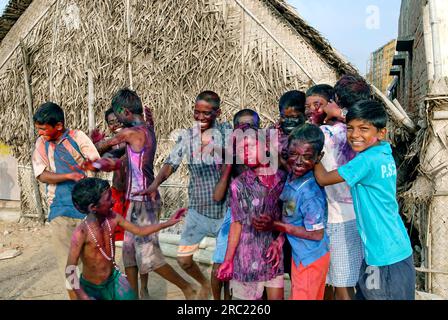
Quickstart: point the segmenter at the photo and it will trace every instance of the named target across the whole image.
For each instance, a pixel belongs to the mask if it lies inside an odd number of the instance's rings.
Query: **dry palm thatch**
[[[277,119],[277,100],[283,92],[290,89],[306,89],[313,81],[334,83],[340,73],[357,72],[337,54],[318,32],[306,24],[283,0],[188,0],[138,0],[121,1],[105,0],[60,0],[55,2],[41,20],[33,27],[24,40],[24,44],[30,56],[34,109],[43,101],[52,100],[57,102],[65,109],[67,126],[87,131],[88,125],[87,94],[87,70],[91,70],[94,82],[95,100],[95,115],[98,126],[105,130],[103,113],[109,106],[111,97],[118,88],[131,85],[153,111],[158,141],[157,168],[163,163],[173,143],[168,137],[173,130],[190,126],[192,104],[197,93],[205,89],[217,91],[223,99],[223,120],[229,120],[234,112],[244,107],[252,107],[260,113],[264,126]],[[31,124],[27,120],[20,50],[16,50],[0,70],[0,121],[4,124],[0,129],[0,139],[10,146],[21,164],[29,165],[29,153],[33,145],[27,134]],[[185,199],[186,170],[182,169],[172,180],[180,186],[164,191],[166,199],[176,206]],[[248,12],[257,17],[256,21]]]

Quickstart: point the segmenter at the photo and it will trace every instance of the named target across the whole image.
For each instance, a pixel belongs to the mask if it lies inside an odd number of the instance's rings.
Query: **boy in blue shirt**
[[[291,291],[290,300],[322,300],[324,296],[326,279],[329,267],[330,259],[328,240],[325,230],[327,219],[327,203],[324,189],[317,184],[313,174],[313,168],[318,161],[324,144],[324,134],[316,125],[304,124],[291,133],[288,144],[288,161],[289,175],[280,198],[283,203],[282,221],[273,221],[271,217],[264,215],[253,220],[254,227],[260,231],[275,230],[286,234],[292,248],[291,279]],[[272,244],[268,251],[269,261],[275,260],[274,267],[279,264],[284,236],[280,235]]]
[[[382,104],[371,100],[357,102],[348,112],[346,117],[347,125],[347,138],[352,148],[358,155],[350,162],[336,170],[327,173],[321,164],[316,165],[315,170],[316,179],[320,185],[327,186],[346,181],[351,189],[357,221],[358,230],[364,245],[365,260],[362,265],[356,295],[356,299],[379,300],[415,300],[415,270],[413,262],[412,247],[403,222],[399,214],[396,198],[396,183],[397,171],[390,144],[384,141],[386,134],[387,114]]]

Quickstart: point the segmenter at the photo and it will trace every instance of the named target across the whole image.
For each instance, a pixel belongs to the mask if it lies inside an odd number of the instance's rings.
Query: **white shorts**
[[[242,282],[235,280],[230,280],[230,288],[232,296],[238,299],[245,300],[260,300],[263,295],[264,288],[284,288],[284,275],[280,275],[268,281],[250,282]]]

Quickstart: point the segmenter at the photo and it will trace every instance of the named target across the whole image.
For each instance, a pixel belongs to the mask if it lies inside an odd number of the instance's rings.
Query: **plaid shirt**
[[[184,131],[179,137],[174,148],[165,163],[169,165],[176,171],[180,165],[184,156],[187,156],[187,165],[190,176],[188,191],[189,203],[189,208],[196,210],[199,213],[209,218],[216,219],[222,219],[226,208],[224,200],[218,203],[213,200],[213,195],[215,187],[221,177],[220,163],[214,159],[202,156],[201,151],[199,130],[191,128]],[[228,122],[224,123],[216,123],[213,128],[222,137],[222,141],[217,140],[215,144],[216,151],[221,151],[224,145],[226,135],[224,131],[233,129]]]

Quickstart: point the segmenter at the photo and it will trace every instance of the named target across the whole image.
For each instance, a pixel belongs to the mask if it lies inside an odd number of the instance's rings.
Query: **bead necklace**
[[[105,259],[109,261],[112,261],[113,264],[115,269],[119,270],[119,269],[115,262],[114,257],[114,252],[112,240],[112,232],[111,227],[107,218],[105,219],[106,225],[107,223],[109,233],[110,251],[110,257],[106,254],[102,247],[99,244],[87,221],[87,217],[83,220],[86,225],[90,235],[93,239],[95,243],[96,246]]]

